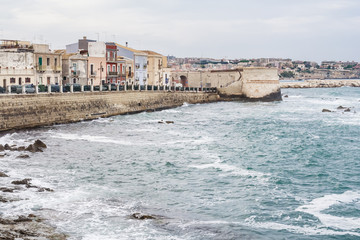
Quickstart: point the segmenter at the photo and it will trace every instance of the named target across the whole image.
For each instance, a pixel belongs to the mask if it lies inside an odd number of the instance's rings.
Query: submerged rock
[[[30,185],[30,183],[31,179],[27,178],[26,179],[13,181],[11,183],[15,185]]]
[[[15,158],[21,159],[25,159],[30,158],[30,156],[26,154],[22,154],[20,155]]]
[[[339,110],[347,109],[345,108],[347,107],[340,106],[336,108]]]
[[[149,215],[144,215],[140,213],[135,213],[131,215],[131,218],[139,220],[145,220],[152,219],[156,219],[156,217]]]
[[[174,121],[166,121],[167,124],[174,124]]]
[[[0,145],[0,152],[3,152],[5,149],[3,145],[1,143]]]
[[[1,187],[0,190],[0,191],[5,192],[14,193],[12,192],[16,189],[12,188]]]
[[[327,109],[323,109],[322,112],[333,112],[331,110]]]
[[[345,112],[351,112],[351,110],[352,109],[348,108],[343,111]]]
[[[0,172],[0,177],[10,177],[8,175],[2,172]]]
[[[25,150],[33,153],[38,152],[43,152],[43,150],[35,145],[34,144],[30,144]]]

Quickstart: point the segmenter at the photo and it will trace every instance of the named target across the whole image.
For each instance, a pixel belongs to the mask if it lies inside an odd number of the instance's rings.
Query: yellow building
[[[141,51],[148,54],[148,64],[147,62],[148,68],[148,84],[151,85],[164,85],[164,81],[163,70],[164,67],[167,67],[167,62],[166,57],[158,53],[152,51],[144,50],[146,51]],[[165,63],[164,61],[165,58]]]

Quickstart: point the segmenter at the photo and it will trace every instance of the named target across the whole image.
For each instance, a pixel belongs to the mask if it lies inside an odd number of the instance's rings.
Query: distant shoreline
[[[346,87],[344,86],[351,87],[360,87],[360,79],[326,79],[322,80],[280,80],[280,87],[283,88],[327,88]]]

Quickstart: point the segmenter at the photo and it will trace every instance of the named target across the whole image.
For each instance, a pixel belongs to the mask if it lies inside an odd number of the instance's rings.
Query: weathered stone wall
[[[172,92],[82,92],[84,93],[60,94],[44,94],[4,95],[0,96],[0,131],[26,128],[73,122],[129,113],[134,113],[148,110],[152,110],[168,108],[180,106],[185,102],[192,103],[203,103],[217,101],[220,97],[214,93]]]

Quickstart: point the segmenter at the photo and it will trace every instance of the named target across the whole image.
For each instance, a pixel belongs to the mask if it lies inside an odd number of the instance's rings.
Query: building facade
[[[88,45],[88,84],[91,85],[101,85],[99,84],[105,85],[106,83],[107,76],[106,69],[105,71],[107,61],[106,56],[106,46],[104,42],[89,42]]]
[[[36,84],[41,85],[55,84],[62,85],[62,60],[61,53],[50,51],[49,45],[45,44],[33,44],[34,53],[35,71],[35,79]]]
[[[76,84],[87,85],[88,83],[88,61],[87,52],[84,56],[78,52],[79,53],[72,53],[68,54],[66,53],[62,55],[62,74],[63,84],[67,84],[71,83],[72,84]]]
[[[119,44],[115,44],[117,45],[118,56],[121,56],[128,59],[133,59],[133,68],[129,70],[131,70],[131,76],[133,76],[134,77],[128,79],[129,84],[142,85],[147,85],[148,83],[147,71],[148,67],[147,65],[148,63],[148,57],[147,53],[134,49]],[[128,71],[127,73],[128,77],[130,74]]]

